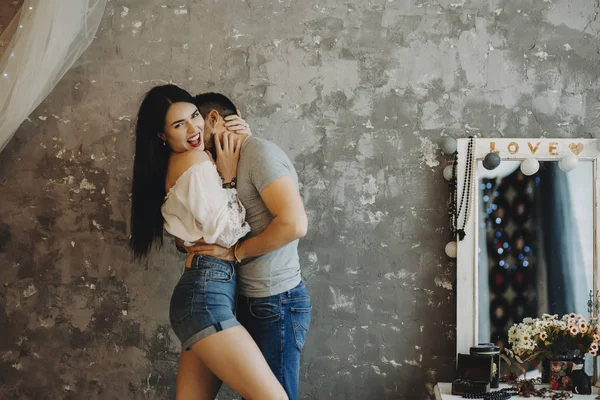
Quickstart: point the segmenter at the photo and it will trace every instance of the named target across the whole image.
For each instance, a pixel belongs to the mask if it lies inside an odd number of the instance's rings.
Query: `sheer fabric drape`
[[[0,36],[0,151],[4,148],[20,125],[45,98],[91,43],[99,26],[107,0],[25,0],[22,8]]]

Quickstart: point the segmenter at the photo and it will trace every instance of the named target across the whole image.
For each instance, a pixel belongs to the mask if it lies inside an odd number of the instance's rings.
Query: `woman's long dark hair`
[[[136,258],[141,258],[146,256],[156,241],[162,247],[163,239],[163,220],[161,209],[166,193],[165,186],[169,156],[172,150],[159,136],[165,129],[165,118],[172,103],[185,102],[193,103],[193,97],[186,91],[174,85],[156,86],[147,93],[139,109],[136,128],[136,136],[135,157],[133,173],[131,219],[131,231],[130,246]]]

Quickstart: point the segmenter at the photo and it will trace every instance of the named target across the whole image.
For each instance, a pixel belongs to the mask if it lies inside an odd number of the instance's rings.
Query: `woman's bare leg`
[[[214,400],[222,384],[221,380],[215,376],[196,354],[192,351],[181,351],[177,375],[176,396],[176,400]]]
[[[246,400],[288,400],[287,394],[271,370],[255,342],[243,326],[235,326],[204,338],[193,344],[190,348],[214,374],[239,394]]]

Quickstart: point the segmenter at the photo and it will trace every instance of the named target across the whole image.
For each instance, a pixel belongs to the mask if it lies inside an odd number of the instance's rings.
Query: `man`
[[[238,137],[243,138],[236,180],[226,184],[236,186],[239,197],[247,212],[246,219],[252,230],[248,238],[243,239],[230,249],[202,243],[186,248],[188,252],[210,256],[238,263],[237,269],[239,294],[237,308],[237,318],[253,337],[274,373],[285,389],[290,400],[297,400],[300,358],[311,316],[310,298],[301,278],[297,247],[299,238],[304,237],[307,231],[307,218],[298,188],[298,178],[293,164],[284,152],[272,142],[237,132]],[[228,130],[237,130],[231,125],[241,124],[248,128],[246,123],[235,118],[237,108],[227,97],[216,93],[207,93],[196,96],[195,102],[205,119],[204,143],[207,150],[212,151],[214,147],[214,138]],[[183,245],[178,239],[178,248]]]

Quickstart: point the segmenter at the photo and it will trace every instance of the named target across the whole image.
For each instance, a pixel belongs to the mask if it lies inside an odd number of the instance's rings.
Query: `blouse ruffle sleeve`
[[[214,165],[210,162],[192,165],[180,178],[181,182],[177,181],[176,194],[178,199],[188,210],[200,226],[203,238],[205,242],[219,245],[226,248],[230,248],[242,237],[250,231],[250,226],[245,221],[245,210],[238,197],[236,189],[223,189],[222,181]]]

